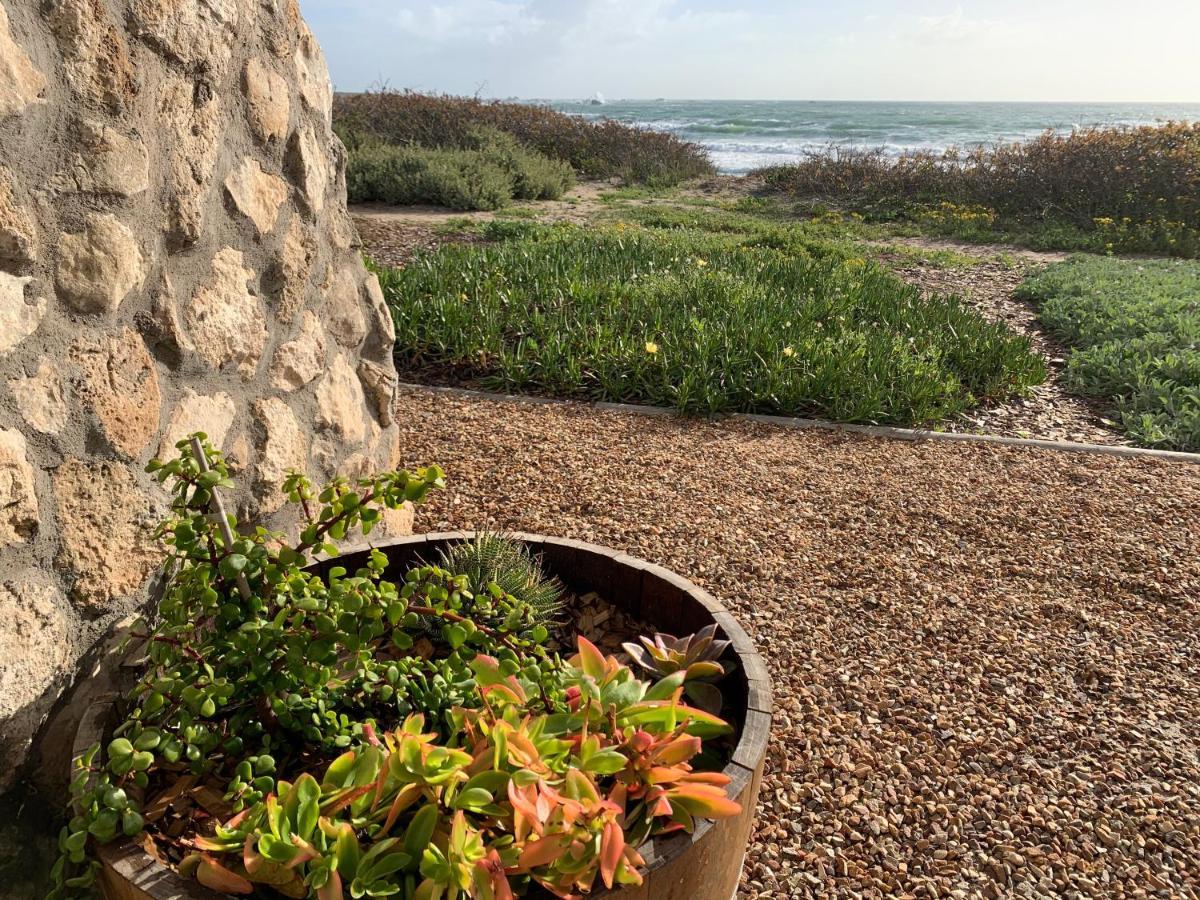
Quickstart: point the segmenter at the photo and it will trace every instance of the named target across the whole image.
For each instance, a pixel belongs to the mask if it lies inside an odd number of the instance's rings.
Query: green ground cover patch
[[[1065,375],[1073,389],[1111,402],[1127,434],[1144,446],[1200,452],[1200,263],[1162,260],[1128,260],[1099,257],[1076,257],[1033,276],[1020,288],[1023,295],[1040,303],[1042,320],[1073,349]]]
[[[678,228],[539,226],[512,220],[485,224],[494,245],[451,245],[417,258],[406,269],[380,273],[397,325],[397,359],[402,368],[439,368],[494,389],[672,406],[693,413],[744,411],[822,417],[844,422],[930,425],[1043,380],[1044,367],[1027,342],[950,298],[923,299],[917,290],[844,248],[811,240],[802,229],[703,231],[684,223]],[[719,218],[703,216],[711,230]]]
[[[403,205],[432,204],[459,210],[497,210],[516,200],[559,199],[574,183],[574,173],[567,163],[549,158],[522,146],[512,137],[495,129],[474,130],[472,147],[438,148],[393,145],[374,140],[355,141],[349,150],[346,175],[348,199],[352,202],[378,202]]]

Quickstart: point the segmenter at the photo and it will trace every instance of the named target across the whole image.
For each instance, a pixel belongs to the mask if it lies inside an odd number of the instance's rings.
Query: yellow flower
[[[645,350],[647,353],[652,355],[657,353],[660,350],[657,344],[653,342],[646,342],[645,346]]]
[[[704,267],[708,265],[707,261],[703,259],[697,259],[696,262],[699,267]]]
[[[794,357],[795,351],[793,347],[787,346],[782,350],[783,355],[788,358]]]

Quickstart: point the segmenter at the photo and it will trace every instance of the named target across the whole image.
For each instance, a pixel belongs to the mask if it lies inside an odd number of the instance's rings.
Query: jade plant
[[[494,580],[481,581],[479,567],[454,572],[454,554],[389,581],[385,554],[372,550],[356,572],[336,564],[337,543],[356,532],[369,535],[387,509],[418,501],[444,481],[437,467],[334,482],[319,490],[300,474],[289,475],[282,489],[303,516],[298,538],[239,524],[220,504],[220,492],[232,486],[222,455],[197,435],[179,444],[179,457],[147,468],[172,486],[172,515],[159,529],[169,579],[153,620],[136,624],[131,637],[145,648],[146,667],[122,706],[123,718],[106,747],[94,746],[77,761],[71,820],[62,831],[50,900],[91,895],[99,875],[94,846],[145,832],[169,848],[182,873],[229,894],[264,891],[323,900],[385,896],[416,900],[513,898],[536,884],[564,898],[604,885],[640,883],[638,847],[651,836],[738,812],[719,773],[700,770],[702,743],[731,730],[714,714],[683,703],[686,670],[646,682],[580,637],[578,655],[565,661],[545,650],[548,606]],[[221,786],[230,815],[167,835],[157,829],[164,810],[197,780]],[[533,568],[526,589],[550,583]]]

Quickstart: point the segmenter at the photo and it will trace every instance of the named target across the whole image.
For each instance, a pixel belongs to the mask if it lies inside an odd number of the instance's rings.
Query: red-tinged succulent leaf
[[[618,865],[622,857],[625,846],[624,835],[620,826],[615,822],[607,822],[604,827],[601,838],[600,857],[600,872],[603,882],[607,888],[612,888]]]
[[[346,788],[343,792],[336,795],[320,807],[321,814],[327,817],[332,816],[343,809],[349,806],[357,799],[375,790],[377,786],[373,783],[352,788]]]
[[[256,835],[249,833],[243,846],[243,866],[252,882],[269,885],[282,892],[286,893],[290,885],[299,884],[300,889],[305,889],[302,878],[286,866],[269,861],[259,853],[256,846]],[[305,896],[306,890],[300,896]]]
[[[214,890],[234,894],[249,894],[253,892],[254,888],[250,881],[226,868],[210,857],[202,856],[196,869],[196,878],[203,885]]]
[[[506,679],[501,671],[499,661],[490,655],[480,654],[469,664],[476,677],[476,682],[482,687],[490,686],[502,683]]]
[[[701,752],[702,748],[702,740],[697,736],[686,735],[662,744],[656,748],[653,754],[653,759],[662,765],[673,766],[688,761]]]
[[[568,769],[565,779],[565,795],[571,799],[593,804],[600,800],[600,794],[592,780],[585,773],[573,767]]]
[[[680,779],[680,782],[687,783],[698,783],[718,786],[723,787],[731,783],[731,778],[722,772],[691,772]]]
[[[191,842],[191,846],[198,850],[212,852],[223,853],[237,849],[239,843],[239,839],[235,838],[223,840],[213,837],[200,836],[196,838]]]
[[[294,869],[304,863],[316,858],[319,854],[316,848],[310,843],[299,836],[293,833],[290,838],[291,843],[297,848],[298,852],[294,857],[285,864],[287,868]]]
[[[329,878],[322,887],[318,889],[316,895],[318,900],[345,900],[341,878],[337,870],[335,869],[330,871]]]
[[[491,849],[485,858],[477,862],[473,876],[475,892],[475,900],[515,900],[506,874],[504,865],[495,849]]]
[[[586,674],[595,679],[601,679],[606,675],[607,667],[604,655],[595,645],[582,636],[578,636],[578,654],[570,661]]]
[[[193,877],[203,857],[201,853],[194,852],[186,855],[181,861],[178,866],[178,871],[180,875],[186,878]]]
[[[721,664],[713,661],[698,661],[691,664],[687,667],[686,674],[686,680],[714,679],[721,677],[724,673],[724,669]]]
[[[518,858],[518,868],[523,871],[527,871],[549,865],[562,857],[567,850],[570,842],[562,836],[557,835],[539,839],[527,845]]]
[[[669,792],[673,805],[684,808],[691,816],[709,819],[716,819],[737,816],[743,811],[741,805],[728,797],[721,788],[711,785],[691,783],[678,785]]]
[[[421,785],[413,783],[405,786],[397,793],[384,824],[378,836],[386,835],[394,825],[399,815],[414,803],[422,794]]]

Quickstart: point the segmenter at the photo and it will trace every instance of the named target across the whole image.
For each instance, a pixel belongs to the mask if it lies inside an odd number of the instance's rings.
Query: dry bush
[[[363,134],[393,144],[445,148],[470,148],[472,133],[482,125],[509,133],[526,146],[554,159],[567,161],[584,178],[602,179],[618,177],[630,182],[671,186],[689,178],[711,174],[715,171],[703,148],[670,135],[611,121],[593,121],[559,112],[543,106],[403,91],[382,90],[368,93],[338,95],[333,112],[340,132],[351,146]]]
[[[916,207],[944,206],[953,220],[959,207],[995,213],[994,228],[1003,231],[1049,224],[1096,235],[1097,244],[1125,250],[1155,250],[1192,257],[1200,251],[1200,124],[1172,123],[1160,126],[1085,129],[1066,134],[1046,133],[1031,141],[966,152],[952,151],[942,154],[918,152],[891,159],[881,152],[833,148],[794,165],[774,167],[759,172],[768,186],[798,197],[831,199],[898,213]]]

